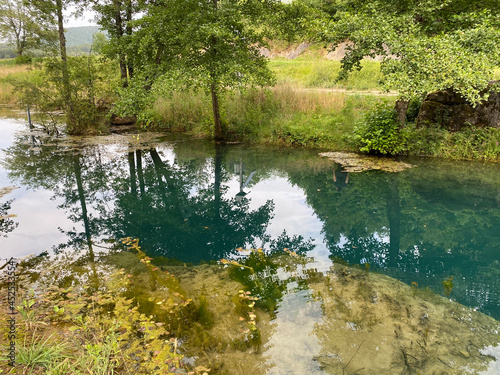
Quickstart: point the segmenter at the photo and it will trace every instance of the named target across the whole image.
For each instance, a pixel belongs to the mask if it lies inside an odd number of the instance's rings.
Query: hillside
[[[87,45],[91,46],[93,35],[99,31],[99,26],[83,26],[81,27],[77,27],[67,28],[65,33],[67,45],[68,49],[69,48]]]
[[[68,49],[68,53],[72,55],[84,53],[88,53],[92,44],[94,34],[100,31],[98,26],[83,26],[81,27],[75,27],[67,28],[65,33],[66,39],[66,44]],[[13,58],[16,56],[15,47],[8,45],[0,44],[0,59],[9,58]],[[32,51],[31,55],[39,56],[43,53],[40,51]]]

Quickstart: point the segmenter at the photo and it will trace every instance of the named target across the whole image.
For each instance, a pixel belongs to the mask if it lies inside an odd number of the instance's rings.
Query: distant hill
[[[91,45],[93,40],[92,39],[94,34],[100,31],[98,26],[84,26],[80,27],[75,27],[67,28],[65,33],[67,46],[69,48],[76,47],[84,45]]]
[[[81,27],[75,27],[67,28],[65,33],[66,39],[66,45],[68,50],[68,54],[73,55],[78,55],[89,52],[93,41],[93,35],[100,31],[98,26],[83,26]],[[9,58],[13,58],[17,55],[14,47],[10,45],[0,44],[0,59]],[[39,56],[44,53],[41,51],[31,51],[30,55]]]

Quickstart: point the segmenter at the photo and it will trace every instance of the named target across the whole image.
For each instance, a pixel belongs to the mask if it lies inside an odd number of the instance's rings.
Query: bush
[[[368,153],[375,153],[396,155],[405,151],[405,142],[403,134],[399,130],[398,123],[396,117],[396,113],[392,105],[386,102],[379,102],[372,111],[368,112],[360,123],[356,124],[355,131],[356,140],[359,146],[360,151]]]
[[[20,55],[22,56],[16,56],[15,59],[15,64],[20,65],[31,64],[32,62],[32,57],[24,55]]]

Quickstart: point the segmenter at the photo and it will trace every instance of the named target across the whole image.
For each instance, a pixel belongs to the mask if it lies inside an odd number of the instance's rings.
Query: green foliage
[[[43,48],[55,42],[56,36],[53,19],[46,14],[38,11],[31,1],[15,0],[0,0],[0,39],[7,43],[14,48],[18,57],[22,57],[27,52],[31,50]]]
[[[415,123],[417,118],[424,98],[420,98],[416,97],[410,100],[406,116],[406,122],[409,123]]]
[[[360,151],[368,153],[375,153],[395,155],[404,150],[404,138],[400,132],[394,109],[386,103],[380,102],[369,112],[365,116],[363,120],[359,123],[355,129],[357,140],[360,145]]]
[[[20,65],[31,64],[33,59],[29,56],[23,55],[19,56],[16,56],[15,61],[16,64]]]
[[[483,97],[480,93],[486,86],[493,75],[493,70],[498,64],[500,57],[496,44],[499,37],[499,3],[492,1],[482,2],[479,6],[475,3],[458,0],[443,1],[431,0],[424,3],[414,0],[404,2],[393,0],[389,1],[375,0],[370,1],[346,0],[335,4],[334,9],[326,9],[334,21],[328,24],[318,22],[317,27],[318,33],[327,41],[336,44],[349,40],[350,45],[342,62],[344,76],[349,72],[359,68],[361,60],[366,56],[381,55],[387,57],[382,61],[381,69],[384,75],[383,85],[387,89],[397,90],[401,98],[408,100],[434,90],[452,87],[472,104],[478,103]]]
[[[93,56],[68,58],[68,70],[70,90],[69,95],[69,102],[64,94],[61,62],[56,59],[46,59],[41,69],[33,71],[26,75],[11,80],[20,95],[20,101],[24,106],[28,105],[44,116],[41,121],[46,127],[57,129],[57,118],[54,114],[55,111],[66,109],[66,133],[78,135],[87,134],[97,134],[107,130],[100,119],[106,114],[100,111],[106,107],[99,107],[100,102],[107,102],[112,95],[109,80],[112,75],[112,66],[99,61]]]
[[[500,129],[494,128],[479,128],[472,127],[456,132],[449,132],[444,142],[445,148],[443,151],[444,156],[459,159],[472,159],[495,160],[500,157],[500,148],[499,144],[500,140]]]
[[[442,155],[443,149],[445,146],[445,139],[449,133],[445,130],[436,126],[421,127],[417,128],[414,123],[409,123],[400,131],[403,133],[406,140],[406,152],[410,155],[421,155],[438,156]]]
[[[55,343],[52,338],[54,334],[46,337],[37,335],[37,331],[35,330],[30,338],[26,337],[22,346],[18,347],[16,355],[16,361],[26,369],[32,371],[37,368],[50,369],[54,364],[63,360],[68,356],[63,353],[67,352],[67,343],[63,342]]]
[[[124,43],[121,37],[111,35],[110,47],[126,44],[125,49],[129,58],[134,60],[134,74],[140,76],[146,92],[152,90],[150,103],[154,103],[158,97],[154,91],[162,90],[166,80],[177,89],[203,90],[211,95],[214,124],[214,136],[220,140],[224,137],[222,124],[219,112],[219,103],[228,89],[250,86],[273,84],[273,76],[267,66],[267,60],[258,50],[265,45],[266,28],[257,27],[269,12],[274,2],[246,1],[192,1],[163,0],[146,5],[142,17],[134,23],[135,31]],[[144,122],[147,126],[151,117],[146,109],[137,114],[140,118],[148,115]],[[132,88],[136,95],[141,92],[135,83]],[[140,94],[139,99],[142,104],[144,98]]]

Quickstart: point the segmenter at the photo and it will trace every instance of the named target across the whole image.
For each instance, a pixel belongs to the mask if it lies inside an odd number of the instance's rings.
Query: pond
[[[263,301],[267,298],[266,317],[260,316],[263,345],[258,351],[260,360],[252,359],[252,371],[233,369],[234,373],[298,374],[315,373],[378,373],[390,371],[414,373],[421,368],[426,373],[499,373],[498,324],[500,314],[500,164],[426,159],[404,159],[414,167],[398,172],[370,171],[352,172],[316,150],[255,146],[240,144],[220,145],[179,135],[131,132],[99,137],[50,137],[40,132],[29,133],[23,120],[4,118],[0,120],[1,144],[0,188],[4,188],[0,203],[2,257],[21,257],[29,254],[100,251],[123,237],[138,238],[146,255],[185,270],[178,277],[188,283],[196,278],[187,270],[196,270],[208,282],[217,272],[206,274],[203,270],[224,260],[227,268],[236,268],[260,249],[265,256],[274,259],[274,267],[266,267],[252,276],[247,287]],[[427,292],[439,307],[451,299],[466,307],[477,323],[475,327],[447,325],[447,331],[469,331],[469,343],[481,337],[483,341],[475,343],[480,365],[470,362],[472,348],[442,349],[456,345],[438,340],[430,352],[435,360],[414,361],[418,339],[412,336],[430,313],[413,301],[414,310],[404,312],[406,323],[414,316],[414,327],[407,332],[403,323],[384,322],[392,340],[402,340],[398,350],[384,350],[382,341],[377,345],[373,336],[388,334],[376,329],[392,307],[383,305],[383,296],[402,303],[408,298],[424,299]],[[350,313],[340,313],[339,302],[350,290],[366,299],[357,303],[357,319],[353,318],[355,301],[343,301]],[[267,297],[254,284],[258,278],[274,282],[280,292]],[[345,291],[329,299],[325,297],[333,287]],[[250,366],[247,358],[235,356],[229,360]],[[300,265],[290,266],[288,259],[301,256]],[[440,340],[466,340],[461,336],[442,336]],[[400,365],[393,356],[398,352]]]

